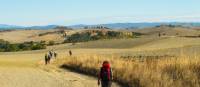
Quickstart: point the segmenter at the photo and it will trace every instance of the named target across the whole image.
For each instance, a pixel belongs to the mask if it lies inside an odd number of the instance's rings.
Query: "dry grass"
[[[172,28],[173,27],[168,27],[164,26],[166,27],[162,26],[164,27],[160,27],[154,28],[156,27],[151,28],[137,29],[136,29],[132,31],[141,33],[146,34],[145,37],[147,36],[148,37],[157,37],[158,35],[158,33],[165,34],[167,34],[164,36],[198,36],[200,33],[198,30],[189,28],[180,27],[176,27]]]
[[[63,39],[60,34],[49,34],[42,36],[38,36],[39,34],[49,32],[53,32],[57,30],[52,30],[52,29],[50,30],[19,30],[7,32],[0,32],[1,37],[0,38],[1,39],[3,39],[12,43],[20,43],[30,41],[42,41],[40,40],[49,41],[54,41],[59,42],[63,41]]]
[[[110,48],[114,49],[113,48],[117,49],[118,47],[118,49],[121,48],[119,49],[131,48],[142,45],[147,44],[145,43],[156,42],[158,40],[167,39],[165,38],[135,38],[133,39],[108,39],[95,41],[91,41],[82,43],[72,46],[74,48]]]
[[[200,45],[200,38],[192,38],[176,37],[170,37],[172,38],[163,39],[155,41],[149,42],[151,43],[146,43],[146,44],[135,47],[134,48],[134,49],[143,50],[153,50],[164,49],[175,48],[179,48],[187,46],[191,46]]]
[[[144,59],[142,60],[124,59],[117,57],[113,56],[107,57],[109,56],[91,55],[81,55],[79,56],[66,58],[64,62],[64,67],[79,71],[79,72],[86,73],[92,75],[96,75],[99,70],[99,68],[104,60],[107,60],[111,62],[113,70],[114,76],[114,80],[124,84],[127,84],[132,87],[199,87],[200,85],[200,61],[199,57],[191,58],[184,56],[178,58],[174,58],[154,59]]]
[[[53,64],[48,65],[44,65],[44,63],[43,59],[44,55],[47,51],[28,51],[26,52],[13,52],[3,53],[5,52],[0,53],[0,87],[98,87],[97,82],[98,81],[94,78],[90,78],[90,77],[75,73],[65,70],[63,70],[59,68]],[[58,58],[64,56],[64,52],[62,53],[59,52]],[[114,86],[112,87],[118,87],[118,85]],[[51,61],[52,62],[55,60]]]
[[[74,45],[69,45],[64,48],[85,49],[128,49],[136,51],[148,51],[163,50],[175,48],[181,48],[189,46],[199,46],[200,44],[200,38],[194,38],[176,37],[163,37],[159,38],[151,37],[141,37],[143,38],[126,39],[118,39],[104,40],[92,41],[81,43]]]
[[[200,51],[200,38],[193,38],[173,37],[169,37],[157,38],[158,32],[162,31],[166,33],[170,36],[172,36],[178,32],[181,36],[186,34],[190,30],[185,30],[180,32],[177,28],[176,32],[172,31],[166,32],[170,29],[166,29],[165,31],[158,29],[158,31],[151,31],[153,30],[142,32],[148,34],[148,38],[142,37],[144,38],[113,40],[108,40],[94,41],[82,43],[79,43],[73,46],[70,44],[63,44],[61,45],[48,47],[48,49],[40,51],[33,51],[10,53],[0,53],[0,61],[0,66],[3,67],[16,67],[22,67],[26,66],[30,67],[35,68],[35,62],[43,59],[44,53],[50,49],[56,49],[59,54],[59,58],[68,55],[68,49],[72,49],[74,57],[68,57],[64,59],[56,60],[57,64],[64,64],[65,67],[81,72],[92,75],[96,76],[103,61],[106,60],[110,61],[112,65],[114,76],[115,81],[135,87],[200,87],[200,55],[198,54]],[[59,35],[52,34],[41,37],[36,36],[40,33],[48,31],[42,31],[32,30],[28,31],[24,30],[21,31],[17,31],[0,33],[1,37],[0,38],[13,42],[21,42],[29,40],[41,40],[60,39]],[[146,58],[142,59],[126,58],[120,58],[125,55],[132,56],[156,56],[168,55],[172,56],[174,55],[178,58],[162,58],[156,59]],[[194,35],[198,34],[200,33],[192,30],[189,34]],[[24,78],[31,79],[32,75],[27,74]],[[45,77],[44,80],[45,82],[48,77]],[[36,80],[32,79],[36,81],[39,79],[37,77]],[[52,79],[51,83],[55,81]],[[151,37],[151,35],[157,37]],[[17,55],[19,54],[25,54],[23,55]],[[15,36],[15,38],[12,37]]]

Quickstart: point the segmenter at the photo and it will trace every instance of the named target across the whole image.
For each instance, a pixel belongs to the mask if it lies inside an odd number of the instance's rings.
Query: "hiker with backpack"
[[[49,55],[45,54],[45,65],[49,64],[48,63],[48,56]]]
[[[50,61],[51,57],[49,53],[46,53],[45,56],[45,65],[50,64]]]
[[[49,51],[49,55],[51,59],[53,56],[53,52],[51,51]]]
[[[101,87],[111,87],[112,81],[111,83],[112,79],[112,70],[108,61],[104,61],[101,68],[100,67],[100,71],[98,77],[98,85],[100,85],[101,83]]]
[[[48,60],[48,64],[50,64],[50,63],[52,56],[50,53],[47,55]]]

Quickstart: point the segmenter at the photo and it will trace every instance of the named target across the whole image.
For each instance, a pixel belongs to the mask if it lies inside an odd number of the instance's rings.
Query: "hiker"
[[[52,51],[49,51],[49,56],[52,57],[53,55]]]
[[[102,84],[101,85],[101,87],[111,87],[112,81],[111,83],[112,79],[112,71],[110,65],[108,61],[104,61],[101,68],[100,67],[100,71],[98,77],[98,85]]]
[[[49,64],[48,63],[48,56],[49,55],[45,54],[45,65]]]
[[[56,51],[55,53],[54,51],[54,57],[56,60],[57,55]]]
[[[48,64],[50,64],[51,56],[52,58],[51,54],[48,54],[47,56],[48,62],[47,60]]]
[[[69,55],[72,56],[72,52],[73,51],[69,50]]]

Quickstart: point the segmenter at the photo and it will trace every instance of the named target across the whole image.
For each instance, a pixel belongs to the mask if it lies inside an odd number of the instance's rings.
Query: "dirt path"
[[[0,57],[0,86],[3,87],[98,87],[96,78],[94,78],[83,75],[66,70],[61,69],[57,68],[51,68],[52,65],[45,66],[44,64],[40,62],[38,65],[38,61],[41,61],[41,58],[42,54],[35,54],[33,57],[33,54],[21,54],[5,55],[1,54]],[[113,86],[114,87],[118,87],[115,83]]]
[[[40,69],[26,68],[0,68],[0,80],[1,87],[98,87],[96,83],[97,82],[96,79],[89,77],[85,76],[75,73],[69,71],[61,72],[48,72]]]

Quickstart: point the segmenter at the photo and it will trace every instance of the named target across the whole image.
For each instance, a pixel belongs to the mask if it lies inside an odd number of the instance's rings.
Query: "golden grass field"
[[[96,78],[90,77],[66,70],[62,69],[59,68],[59,64],[54,63],[55,59],[52,60],[50,65],[44,65],[44,54],[50,50],[55,47],[49,47],[48,49],[44,50],[33,51],[15,52],[0,52],[0,87],[98,87]],[[58,58],[60,59],[65,57],[68,56],[67,53],[68,49],[62,50],[58,45],[56,52],[58,52],[59,53]],[[116,84],[114,84],[114,87],[120,87]]]
[[[66,58],[63,67],[66,68],[72,69],[78,71],[82,71],[80,72],[93,75],[97,75],[99,68],[104,60],[109,60],[112,65],[113,70],[114,74],[114,80],[121,83],[134,87],[198,87],[199,85],[200,77],[199,79],[200,70],[199,72],[200,67],[199,64],[200,62],[199,57],[191,59],[191,58],[184,57],[176,58],[155,59],[147,59],[147,58],[142,60],[138,59],[123,59],[115,56],[107,57],[109,56],[91,55],[83,55],[79,56]]]
[[[40,34],[48,32],[52,32],[56,30],[16,30],[16,31],[0,32],[1,37],[0,38],[1,39],[7,40],[8,41],[12,43],[20,43],[30,41],[42,41],[40,40],[49,41],[54,41],[59,42],[63,41],[63,39],[61,35],[57,34],[49,34],[42,36],[37,36]]]
[[[3,87],[97,87],[97,82],[95,78],[88,77],[82,74],[82,73],[91,75],[96,77],[99,70],[103,61],[106,60],[110,61],[111,65],[113,69],[114,77],[114,81],[115,81],[124,85],[123,87],[185,87],[199,87],[200,85],[200,38],[189,38],[176,36],[174,32],[178,32],[180,36],[188,35],[196,35],[200,33],[195,30],[189,30],[185,29],[181,31],[180,29],[173,29],[173,31],[169,31],[172,29],[161,30],[163,29],[156,29],[154,32],[153,29],[148,31],[142,30],[137,31],[146,33],[146,35],[140,38],[128,39],[118,39],[106,40],[92,41],[80,43],[73,45],[71,43],[67,44],[63,44],[51,46],[44,50],[33,51],[15,52],[6,52],[0,53],[0,84]],[[50,65],[44,67],[43,60],[44,54],[53,48],[58,54],[58,59],[54,60]],[[168,31],[168,35],[161,37],[156,37],[158,32],[164,32]],[[19,39],[15,38],[22,42],[28,38],[22,38],[19,33]],[[68,50],[72,50],[73,56],[69,57]],[[78,71],[81,75],[67,70]],[[63,71],[63,67],[67,71]],[[118,87],[115,83],[114,87]],[[45,35],[48,40],[48,35]],[[9,38],[8,40],[15,41]],[[189,32],[189,34],[184,33]]]
[[[200,87],[200,53],[199,55],[200,49],[200,38],[187,38],[171,37],[167,38],[159,39],[142,44],[136,46],[128,49],[120,49],[119,40],[110,41],[111,42],[118,45],[111,45],[106,50],[107,44],[102,44],[103,43],[108,43],[109,41],[104,41],[94,42],[90,42],[78,45],[79,48],[82,45],[83,48],[89,47],[91,51],[88,53],[82,50],[80,55],[76,55],[72,57],[66,57],[66,59],[57,61],[61,64],[64,63],[63,67],[77,71],[82,73],[89,74],[95,76],[98,74],[99,68],[104,60],[107,60],[111,62],[114,74],[114,80],[120,83],[133,87]],[[97,44],[93,47],[92,43],[97,43],[101,45],[97,46]],[[78,52],[82,49],[78,49],[78,48],[73,51]],[[115,47],[115,49],[111,49],[111,47]],[[131,43],[135,40],[130,40]],[[130,43],[126,45],[128,47]],[[93,48],[97,47],[98,49]],[[101,46],[104,45],[105,47]]]

